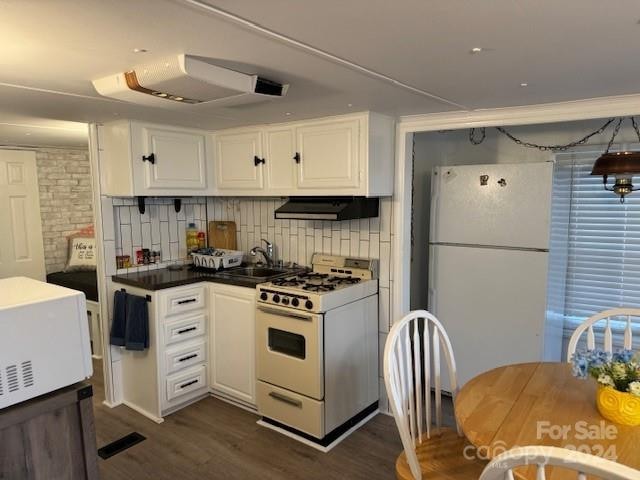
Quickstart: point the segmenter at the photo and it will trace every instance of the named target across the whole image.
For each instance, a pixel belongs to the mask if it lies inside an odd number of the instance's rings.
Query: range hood
[[[377,217],[379,212],[379,198],[353,197],[291,197],[288,201],[276,210],[274,215],[276,219],[324,220],[332,221],[336,221],[365,218]]]
[[[136,67],[131,70],[117,73],[101,78],[93,80],[94,87],[98,93],[104,96],[138,104],[168,108],[183,108],[188,105],[205,104],[213,104],[219,106],[233,106],[259,102],[265,100],[285,97],[288,86],[269,80],[257,75],[246,74],[218,66],[202,58],[186,54],[180,54]]]

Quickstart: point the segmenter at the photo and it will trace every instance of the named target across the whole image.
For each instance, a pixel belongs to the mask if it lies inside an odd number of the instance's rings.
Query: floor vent
[[[137,432],[133,432],[105,446],[98,449],[98,455],[103,459],[107,459],[117,454],[122,452],[135,445],[145,440],[147,438]]]
[[[0,396],[4,395],[4,385],[2,371],[0,371]]]
[[[7,383],[9,392],[14,392],[19,389],[18,374],[16,365],[11,365],[6,367]]]
[[[21,363],[22,373],[22,383],[25,388],[33,386],[34,384],[33,370],[31,361],[25,361]]]

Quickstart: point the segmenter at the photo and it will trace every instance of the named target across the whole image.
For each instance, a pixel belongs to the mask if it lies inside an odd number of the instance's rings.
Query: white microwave
[[[81,292],[23,277],[0,279],[0,410],[4,408],[89,378],[93,374],[85,295]]]

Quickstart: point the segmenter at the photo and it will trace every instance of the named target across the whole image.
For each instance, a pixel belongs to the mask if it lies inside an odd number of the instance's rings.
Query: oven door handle
[[[299,408],[302,408],[302,401],[294,399],[276,392],[271,391],[268,395],[273,398],[277,400],[288,404]]]
[[[314,316],[310,316],[301,314],[293,313],[283,310],[272,308],[265,307],[261,305],[257,307],[259,310],[270,314],[289,317],[301,320],[308,321],[312,321]]]

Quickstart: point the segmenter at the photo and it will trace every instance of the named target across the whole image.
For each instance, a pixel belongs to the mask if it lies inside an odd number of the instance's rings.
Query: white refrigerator
[[[536,163],[476,165],[436,167],[432,173],[429,261],[429,309],[443,324],[450,337],[456,361],[459,387],[480,373],[502,365],[545,360],[559,361],[561,356],[562,326],[547,320],[547,294],[553,173],[553,163]],[[443,382],[443,389],[451,391],[447,377]]]

